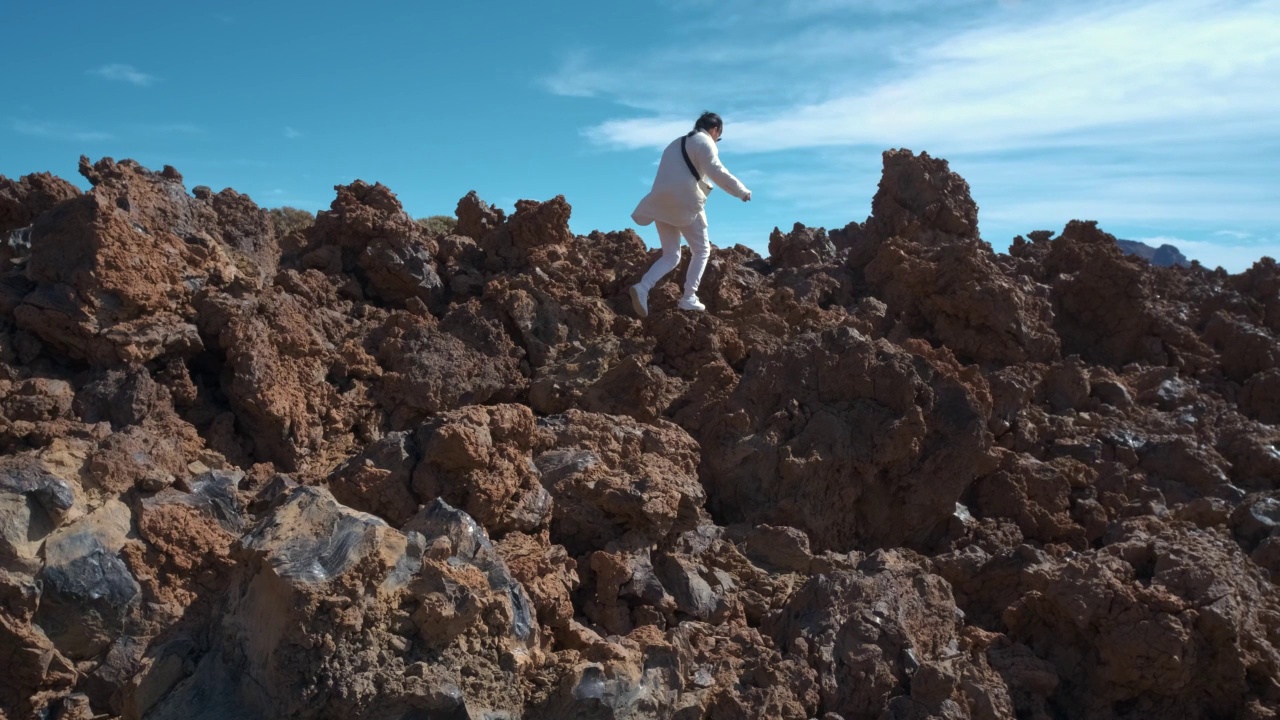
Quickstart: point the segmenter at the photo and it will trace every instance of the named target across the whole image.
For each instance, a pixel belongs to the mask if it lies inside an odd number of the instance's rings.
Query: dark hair
[[[694,127],[694,131],[707,130],[723,127],[723,122],[719,115],[713,112],[705,111],[697,120]]]

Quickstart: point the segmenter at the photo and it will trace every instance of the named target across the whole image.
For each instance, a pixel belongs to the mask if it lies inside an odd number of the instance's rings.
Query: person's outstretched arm
[[[701,137],[695,146],[698,152],[691,157],[700,172],[728,193],[745,201],[750,199],[751,194],[744,184],[728,171],[719,161],[718,154],[714,141],[708,136],[700,133]]]

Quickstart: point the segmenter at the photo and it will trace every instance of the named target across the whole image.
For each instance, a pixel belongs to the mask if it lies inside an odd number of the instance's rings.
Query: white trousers
[[[684,236],[691,250],[691,258],[685,278],[684,289],[684,298],[694,298],[710,254],[710,245],[705,211],[698,214],[688,226],[680,227],[654,220],[662,246],[662,255],[645,274],[637,287],[646,298],[651,289],[666,275],[677,267],[681,258],[680,237]]]

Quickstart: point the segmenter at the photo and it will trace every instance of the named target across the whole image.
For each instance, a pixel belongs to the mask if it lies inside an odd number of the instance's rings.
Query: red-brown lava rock
[[[634,318],[626,292],[656,255],[632,230],[573,235],[566,199],[521,200],[509,215],[471,193],[459,201],[453,233],[427,233],[382,184],[343,185],[313,225],[278,239],[266,212],[235,190],[187,189],[173,167],[155,173],[130,160],[81,161],[89,192],[45,173],[0,182],[0,667],[0,718],[594,718],[691,720],[749,718],[1277,718],[1280,709],[1280,271],[1270,258],[1235,276],[1197,266],[1161,268],[1123,254],[1112,237],[1089,221],[1017,238],[1005,256],[981,240],[969,185],[938,158],[891,150],[868,218],[831,231],[797,224],[768,236],[768,258],[742,246],[714,250],[703,282],[704,314],[676,310],[675,274],[653,292],[649,319]]]

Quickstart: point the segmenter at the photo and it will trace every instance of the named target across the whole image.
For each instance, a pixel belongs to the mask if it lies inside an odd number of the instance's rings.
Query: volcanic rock
[[[10,567],[12,563],[19,563],[18,567],[30,568],[37,559],[41,541],[60,525],[74,506],[75,498],[72,488],[65,480],[51,473],[37,460],[29,456],[13,456],[0,459],[0,566]]]
[[[946,367],[882,340],[876,341],[843,327],[817,336],[805,336],[777,354],[762,354],[749,361],[739,385],[723,405],[719,418],[705,431],[704,476],[713,512],[727,519],[788,525],[805,530],[818,548],[843,550],[921,543],[950,517],[961,494],[991,462],[983,401]]]
[[[140,587],[118,554],[124,543],[129,521],[129,510],[115,501],[45,539],[43,568],[38,576],[42,586],[40,605],[34,619],[62,654],[76,660],[92,658],[112,643],[125,630],[125,622],[140,595]]]
[[[419,428],[416,440],[422,449],[421,460],[413,469],[412,488],[423,503],[440,498],[455,504],[499,537],[511,531],[534,533],[547,526],[551,520],[552,498],[543,484],[533,460],[535,438],[535,417],[522,405],[498,405],[490,407],[468,407],[445,414]]]
[[[47,173],[33,173],[15,181],[0,176],[0,274],[9,268],[10,264],[24,261],[31,248],[31,228],[35,220],[65,201],[81,196],[80,190],[70,183]]]
[[[821,229],[814,230],[797,223],[791,232],[786,234],[775,228],[769,239],[769,259],[773,265],[781,267],[799,267],[830,262],[836,255],[835,245],[829,240],[825,231]]]
[[[394,194],[380,183],[370,186],[360,180],[347,186],[335,186],[338,194],[330,209],[319,213],[314,224],[306,230],[307,244],[300,254],[303,265],[319,268],[330,274],[354,273],[362,282],[363,294],[399,304],[412,298],[436,306],[443,290],[443,283],[437,272],[436,259],[437,245],[403,209]]]
[[[639,542],[657,542],[673,532],[697,526],[706,492],[697,480],[698,444],[676,425],[661,420],[657,425],[642,425],[626,418],[571,411],[563,416],[551,416],[542,421],[540,430],[549,436],[549,446],[533,459],[542,481],[553,499],[551,537],[577,555],[589,548],[602,548],[629,535]]]
[[[34,220],[63,202],[81,195],[80,190],[70,183],[49,173],[34,173],[21,177],[17,182],[6,178],[0,178],[0,236],[6,236],[14,230],[31,225]]]
[[[32,231],[32,248],[25,274],[37,285],[14,311],[16,324],[70,357],[97,365],[146,362],[166,354],[188,356],[200,349],[200,341],[191,322],[190,298],[201,288],[229,283],[239,274],[220,239],[216,214],[184,191],[178,175],[151,172],[131,161],[103,160],[93,165],[82,157],[81,172],[95,184],[93,190],[40,217]]]
[[[313,225],[279,238],[266,212],[235,190],[185,189],[175,168],[152,172],[129,160],[82,161],[88,193],[46,174],[0,181],[0,662],[0,717],[597,718],[823,718],[1271,717],[1280,714],[1280,370],[1280,271],[1270,258],[1235,276],[1196,265],[1162,268],[1126,255],[1096,223],[1072,220],[1060,234],[1032,230],[999,255],[981,237],[969,184],[938,157],[890,149],[869,218],[830,230],[798,224],[770,235],[768,258],[743,245],[713,249],[701,288],[705,314],[676,309],[684,265],[652,290],[649,318],[634,318],[627,292],[657,256],[633,230],[573,235],[566,199],[520,200],[511,215],[468,193],[451,234],[425,232],[384,185],[344,184]]]

